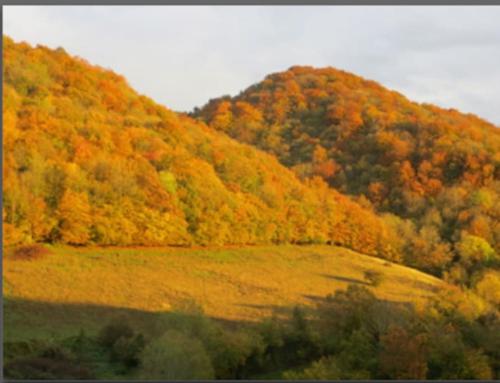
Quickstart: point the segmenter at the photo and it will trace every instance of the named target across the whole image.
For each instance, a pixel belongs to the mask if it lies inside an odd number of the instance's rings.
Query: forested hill
[[[335,243],[369,254],[398,259],[400,249],[392,245],[396,233],[371,211],[332,190],[319,178],[302,182],[272,156],[234,140],[186,116],[175,113],[132,90],[121,76],[68,55],[63,49],[52,50],[41,46],[34,48],[24,43],[16,43],[4,36],[3,55],[4,62],[3,105],[4,163],[3,213],[4,243],[59,242],[77,245],[191,245],[278,243]]]
[[[241,142],[252,144],[277,156],[282,163],[290,167],[303,179],[318,175],[339,191],[366,199],[379,211],[393,213],[385,218],[399,233],[408,258],[406,263],[437,274],[456,266],[453,272],[457,275],[463,274],[464,265],[458,267],[455,262],[458,257],[488,258],[500,250],[500,129],[477,116],[412,102],[397,92],[390,91],[372,81],[332,68],[293,67],[284,72],[269,75],[261,82],[250,87],[234,98],[226,97],[212,100],[203,108],[195,110],[193,114],[208,123],[213,128],[227,133]],[[471,253],[462,249],[466,247],[477,249]]]

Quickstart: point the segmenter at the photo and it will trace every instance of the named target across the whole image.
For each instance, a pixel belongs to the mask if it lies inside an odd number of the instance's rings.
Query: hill
[[[4,129],[3,264],[5,375],[12,379],[197,379],[291,378],[304,379],[493,379],[500,372],[498,307],[497,234],[498,225],[496,136],[486,137],[490,125],[472,117],[463,117],[467,123],[477,121],[474,133],[451,130],[454,148],[445,152],[445,159],[465,142],[481,166],[462,174],[454,164],[442,183],[418,181],[421,185],[441,185],[438,194],[388,182],[398,168],[410,170],[433,139],[412,151],[408,161],[403,137],[414,140],[420,128],[401,128],[401,139],[379,131],[374,109],[360,114],[339,112],[335,125],[354,128],[332,153],[317,145],[310,160],[306,158],[312,130],[322,129],[322,109],[297,99],[297,115],[284,115],[283,126],[293,126],[281,139],[280,124],[270,125],[255,102],[213,103],[215,114],[206,123],[172,111],[133,91],[123,77],[69,55],[62,49],[36,48],[4,38],[3,125]],[[364,186],[371,173],[382,175],[381,186],[367,186],[368,191],[387,185],[403,195],[420,196],[401,211],[364,195]],[[272,148],[293,147],[288,158],[254,148],[266,134]],[[341,81],[352,85],[352,95],[364,86],[378,90],[370,98],[386,91],[346,75]],[[303,101],[324,97],[314,73],[298,82],[317,84]],[[404,100],[396,95],[387,113],[403,119],[413,111],[396,109]],[[395,263],[401,261],[445,276],[446,281]],[[283,104],[267,101],[261,105],[279,112]],[[441,130],[441,120],[430,124],[429,133]],[[348,197],[329,187],[328,183],[352,194]],[[375,152],[370,144],[385,142]]]
[[[319,176],[340,191],[359,198],[365,204],[370,204],[380,213],[390,213],[386,219],[399,233],[406,264],[440,275],[445,271],[456,275],[470,272],[463,249],[469,243],[474,242],[491,254],[500,250],[500,129],[476,116],[409,101],[401,94],[386,89],[375,82],[332,68],[293,67],[284,72],[272,74],[234,97],[223,97],[212,100],[201,109],[196,109],[193,115],[242,142],[254,145],[275,155],[303,179]]]
[[[369,209],[330,189],[319,178],[302,182],[272,156],[236,141],[187,116],[175,113],[132,90],[122,76],[70,56],[61,48],[53,50],[40,46],[34,48],[24,43],[18,44],[4,36],[3,56],[4,62],[3,106],[4,166],[3,220],[5,244],[40,242],[64,243],[76,245],[193,245],[280,243],[335,243],[369,254],[396,259],[401,256],[388,239],[394,232]]]
[[[344,290],[350,284],[366,286],[374,291],[378,298],[394,302],[414,304],[423,303],[446,285],[442,281],[418,271],[341,248],[325,246],[281,246],[241,248],[178,249],[168,248],[81,248],[56,246],[49,248],[51,253],[35,260],[19,259],[8,251],[4,258],[5,335],[8,341],[55,335],[76,334],[82,328],[91,332],[122,313],[146,331],[157,314],[173,310],[192,300],[201,306],[208,316],[231,322],[254,322],[273,315],[287,314],[296,305],[314,306],[327,295],[338,290]],[[383,275],[380,285],[371,287],[363,275],[368,270],[379,272]]]

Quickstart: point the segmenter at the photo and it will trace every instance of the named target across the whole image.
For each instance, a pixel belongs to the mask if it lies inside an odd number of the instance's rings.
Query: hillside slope
[[[282,163],[290,167],[302,178],[320,176],[339,191],[366,199],[380,212],[389,212],[405,221],[392,217],[387,218],[406,242],[403,246],[408,257],[406,263],[437,274],[452,267],[453,260],[464,255],[460,253],[460,242],[473,242],[498,253],[500,249],[500,129],[475,116],[410,101],[397,92],[387,90],[375,82],[332,68],[293,67],[284,72],[272,74],[234,97],[224,97],[212,100],[202,108],[195,110],[194,115],[242,142],[249,143],[276,155]]]
[[[3,212],[5,243],[58,242],[80,245],[92,243],[103,245],[149,245],[296,243],[336,243],[369,254],[397,259],[399,254],[390,244],[391,229],[371,211],[330,189],[319,179],[302,182],[272,156],[231,139],[186,116],[177,114],[134,92],[122,77],[67,54],[62,48],[55,50],[16,43],[4,36],[3,132],[4,136],[4,177]]]
[[[337,290],[343,290],[350,284],[370,287],[379,298],[395,302],[417,304],[424,302],[446,285],[438,279],[412,269],[336,247],[322,246],[278,246],[243,248],[177,249],[169,248],[79,248],[58,246],[49,248],[52,253],[35,260],[18,259],[8,251],[4,258],[4,289],[6,321],[5,326],[6,337],[10,340],[53,333],[77,333],[81,327],[90,330],[100,327],[107,320],[120,313],[128,313],[132,320],[148,318],[154,313],[170,311],[193,299],[207,315],[229,321],[256,321],[268,316],[285,314],[296,305],[314,306],[321,299]],[[373,287],[363,278],[366,270],[379,271],[384,276],[379,286]]]

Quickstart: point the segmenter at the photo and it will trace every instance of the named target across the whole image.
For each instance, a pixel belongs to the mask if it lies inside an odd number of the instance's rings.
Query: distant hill
[[[194,111],[193,115],[207,122],[212,128],[223,131],[241,142],[251,144],[277,156],[280,162],[294,170],[303,180],[318,175],[340,191],[369,201],[380,212],[393,214],[387,218],[405,240],[406,263],[438,274],[450,268],[459,257],[465,258],[460,249],[464,242],[475,242],[477,246],[500,252],[500,129],[479,117],[410,101],[397,92],[391,91],[372,81],[332,68],[293,67],[286,71],[269,75],[261,82],[251,86],[235,97],[221,97]]]
[[[3,56],[4,62],[3,104],[4,166],[3,215],[5,243],[59,242],[77,245],[157,245],[295,243],[335,243],[364,253],[398,259],[400,255],[390,239],[396,233],[369,209],[330,189],[318,178],[302,182],[272,156],[237,141],[185,115],[177,114],[136,93],[121,76],[69,55],[61,48],[53,50],[40,46],[34,48],[24,43],[16,43],[4,36]]]

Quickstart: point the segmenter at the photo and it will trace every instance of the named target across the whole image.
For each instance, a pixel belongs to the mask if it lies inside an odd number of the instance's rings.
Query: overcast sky
[[[240,6],[146,6],[142,7],[122,6],[40,6],[4,6],[3,11],[3,32],[17,41],[23,40],[33,44],[41,44],[54,48],[62,46],[70,53],[124,75],[136,90],[175,110],[186,111],[204,104],[208,99],[227,94],[234,95],[273,72],[282,71],[294,65],[331,66],[358,74],[404,94],[414,101],[428,102],[477,114],[500,126],[500,7],[446,7],[278,6],[274,7]]]

